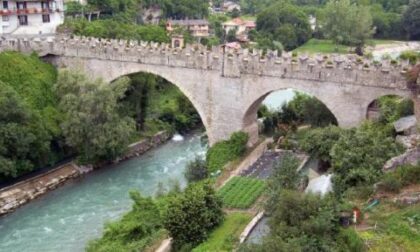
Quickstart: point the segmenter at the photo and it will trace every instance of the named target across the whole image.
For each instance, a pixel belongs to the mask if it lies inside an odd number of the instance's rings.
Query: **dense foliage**
[[[0,82],[0,171],[0,179],[12,177],[16,177],[32,170],[39,165],[44,165],[48,160],[48,154],[50,151],[50,142],[52,138],[41,118],[39,112],[26,104],[12,87]]]
[[[134,121],[128,117],[123,117],[118,114],[118,100],[123,97],[128,85],[128,81],[124,79],[111,84],[105,83],[100,80],[91,81],[83,75],[69,72],[70,71],[61,71],[55,89],[58,97],[60,97],[59,109],[63,114],[64,120],[61,124],[66,141],[68,145],[76,149],[80,155],[80,161],[85,162],[97,162],[103,160],[112,160],[123,154],[129,143],[130,137],[134,131]]]
[[[183,193],[175,195],[169,199],[168,206],[164,218],[164,225],[173,239],[175,249],[179,249],[186,246],[191,247],[198,245],[201,242],[208,238],[209,232],[222,223],[224,217],[222,209],[222,202],[209,182],[208,182],[190,184]]]
[[[110,39],[124,39],[140,41],[169,42],[169,38],[166,33],[165,29],[159,26],[153,25],[144,25],[140,26],[135,24],[121,22],[110,19],[93,21],[89,22],[85,19],[74,19],[72,20],[67,20],[59,29],[62,31],[70,32],[76,35]]]
[[[280,3],[267,9],[258,14],[256,23],[257,25],[257,31],[261,33],[264,36],[276,41],[280,41],[287,50],[293,49],[305,43],[311,37],[311,29],[307,17],[304,12],[294,5]]]
[[[131,192],[130,196],[134,203],[131,211],[126,214],[119,220],[106,224],[102,238],[90,242],[86,250],[90,252],[123,251],[142,251],[163,233],[163,229],[161,212],[155,200],[141,196],[139,192]]]
[[[207,151],[206,158],[207,165],[210,172],[215,172],[219,170],[222,170],[224,166],[230,161],[232,161],[240,157],[245,153],[246,149],[246,145],[248,141],[248,135],[243,132],[236,132],[232,134],[229,140],[227,140],[216,143]]]
[[[385,124],[392,123],[403,117],[415,114],[414,113],[414,105],[412,99],[406,99],[395,96],[384,96],[377,99],[379,105],[380,113],[379,122]]]
[[[158,131],[165,130],[171,132],[176,132],[185,133],[192,129],[197,128],[202,123],[199,115],[192,104],[177,87],[164,79],[152,74],[144,73],[140,73],[129,76],[130,84],[127,89],[123,98],[119,100],[120,104],[120,114],[128,116],[136,120],[137,136],[149,136],[154,134]]]
[[[369,10],[364,6],[352,4],[350,0],[340,0],[338,1],[329,1],[325,8],[325,21],[323,25],[323,28],[327,37],[339,44],[344,44],[356,46],[358,53],[362,53],[362,49],[367,40],[371,37],[373,33],[372,18]]]
[[[205,179],[209,176],[206,161],[204,160],[200,157],[196,157],[193,161],[190,161],[187,165],[185,173],[186,178],[189,183],[194,182],[196,182]]]
[[[59,124],[61,117],[56,108],[57,99],[52,89],[52,87],[56,79],[56,71],[52,66],[41,61],[35,55],[27,56],[14,52],[2,52],[0,56],[0,105],[1,109],[0,114],[0,181],[22,175],[35,169],[55,162],[63,157],[63,148],[60,136],[61,131]]]
[[[383,126],[371,123],[366,123],[358,128],[345,131],[330,151],[334,175],[333,179],[334,183],[334,189],[336,193],[342,193],[351,187],[365,185],[370,185],[376,182],[380,177],[382,173],[382,167],[388,159],[401,153],[402,147],[395,143],[395,141],[386,126]]]
[[[416,0],[412,0],[408,6],[407,9],[404,14],[403,19],[403,23],[404,27],[408,34],[409,38],[413,40],[417,40],[420,39],[420,1]]]
[[[311,156],[313,156],[325,162],[330,162],[331,158],[330,153],[332,148],[340,138],[343,131],[342,129],[336,126],[330,126],[328,127],[309,130],[299,141],[299,147]]]
[[[394,171],[388,172],[383,175],[378,185],[378,189],[380,190],[398,193],[401,188],[409,185],[416,184],[420,181],[420,165],[403,165],[399,167]]]
[[[263,251],[267,252],[284,251],[334,251],[345,244],[336,245],[335,239],[339,230],[337,224],[337,208],[332,197],[328,196],[321,198],[319,195],[305,194],[295,191],[283,190],[275,196],[273,208],[269,221],[270,232],[263,240],[262,245],[250,245],[240,250],[245,251],[251,251],[256,252]]]
[[[263,192],[265,188],[265,184],[263,180],[253,178],[239,177],[237,176],[233,178],[218,191],[218,195],[222,198],[224,207],[245,209],[250,207],[257,199]]]
[[[293,126],[304,124],[308,124],[314,127],[324,127],[330,125],[337,125],[337,121],[335,117],[327,107],[320,101],[316,98],[303,93],[296,92],[294,98],[286,104],[283,104],[281,108],[276,111],[270,111],[265,107],[260,108],[258,112],[260,117],[264,117],[264,132],[268,134],[277,133],[280,131],[279,124],[287,124]]]

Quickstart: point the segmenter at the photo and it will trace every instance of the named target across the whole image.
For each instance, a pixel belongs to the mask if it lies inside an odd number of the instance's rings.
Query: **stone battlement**
[[[187,68],[210,71],[219,71],[223,77],[232,78],[239,78],[243,75],[251,75],[277,77],[288,79],[298,79],[359,85],[373,86],[402,89],[407,89],[404,75],[410,67],[408,61],[398,62],[390,60],[375,61],[352,55],[300,55],[294,56],[290,53],[284,53],[279,57],[277,51],[269,51],[265,53],[261,50],[252,50],[244,49],[240,50],[224,49],[220,46],[209,49],[202,46],[193,47],[188,45],[185,49],[171,48],[169,44],[120,40],[102,40],[94,38],[78,37],[55,37],[57,38],[11,39],[0,39],[0,51],[14,50],[26,53],[37,52],[40,56],[51,55],[66,57],[88,58],[111,61],[130,62],[153,65],[161,65],[178,68]]]

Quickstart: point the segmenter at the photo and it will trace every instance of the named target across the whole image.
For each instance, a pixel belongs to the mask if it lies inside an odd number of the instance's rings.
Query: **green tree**
[[[42,120],[38,113],[30,108],[14,90],[9,86],[0,81],[0,172],[0,180],[4,179],[13,178],[33,170],[37,166],[45,165],[48,160],[48,155],[50,146],[51,136],[41,120]]]
[[[208,16],[209,2],[200,0],[165,0],[163,6],[165,15],[167,18],[178,19],[183,19],[187,18],[192,19],[197,19],[204,18]]]
[[[209,174],[208,173],[207,165],[205,160],[204,160],[200,157],[197,156],[194,160],[189,162],[186,169],[185,176],[188,182],[196,182],[207,178]]]
[[[64,116],[64,120],[61,125],[67,144],[77,150],[80,156],[82,162],[96,162],[100,160],[112,160],[123,154],[129,142],[130,137],[133,133],[135,126],[134,122],[131,118],[119,116],[117,101],[123,97],[127,88],[128,82],[125,78],[111,84],[105,83],[101,80],[91,81],[81,74],[65,71],[61,71],[55,89],[57,94],[60,99],[59,108]]]
[[[334,175],[333,179],[335,192],[339,195],[350,187],[356,186],[371,185],[376,182],[382,173],[382,168],[386,161],[392,157],[396,156],[401,153],[402,149],[400,145],[396,144],[392,136],[388,127],[368,122],[357,129],[345,131],[330,151]]]
[[[286,106],[295,113],[300,123],[304,123],[309,124],[315,127],[324,127],[332,124],[337,126],[337,121],[335,117],[331,112],[326,106],[325,104],[320,101],[316,98],[303,93],[295,92],[295,96],[292,101],[291,100]]]
[[[305,133],[303,137],[299,141],[299,147],[311,156],[318,157],[321,161],[329,163],[331,160],[330,154],[331,150],[335,144],[340,138],[344,130],[336,126],[327,126],[329,127],[322,128],[312,129]]]
[[[351,45],[356,47],[356,51],[359,55],[363,53],[363,47],[368,39],[372,37],[373,31],[372,22],[372,18],[368,8],[365,6],[358,5],[353,3],[349,0],[330,0],[326,6],[324,15],[325,19],[323,25],[325,34],[336,43],[341,44]]]
[[[338,234],[337,217],[337,208],[335,202],[329,195],[322,198],[319,195],[305,194],[295,191],[283,190],[278,195],[275,204],[275,209],[270,215],[269,223],[270,233],[266,236],[261,245],[255,245],[244,249],[244,251],[262,251],[266,252],[287,251],[339,251],[340,245],[335,243],[335,238]]]
[[[179,249],[181,247],[189,244],[194,246],[205,240],[208,236],[209,232],[219,225],[223,220],[222,201],[216,194],[212,186],[208,181],[203,183],[196,183],[189,185],[184,192],[169,199],[168,207],[164,219],[164,226],[169,232],[174,241],[174,247]]]
[[[403,23],[404,27],[408,34],[410,39],[415,40],[416,40],[420,39],[420,1],[416,0],[412,0],[409,5],[403,16]]]
[[[273,173],[270,177],[267,183],[267,190],[269,198],[266,203],[265,210],[270,213],[274,211],[277,205],[278,196],[282,190],[296,190],[302,178],[299,174],[297,170],[299,166],[299,160],[291,155],[285,155],[281,160],[273,165]]]
[[[309,24],[307,15],[298,7],[287,3],[279,3],[268,8],[258,14],[256,23],[257,25],[257,31],[263,35],[273,40],[279,41],[288,50],[293,49],[305,43],[311,37],[311,29]]]

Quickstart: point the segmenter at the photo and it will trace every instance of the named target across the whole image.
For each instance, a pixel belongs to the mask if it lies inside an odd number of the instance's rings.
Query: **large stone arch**
[[[201,94],[204,92],[198,92],[196,91],[198,84],[197,79],[201,79],[202,75],[198,78],[186,78],[186,76],[190,76],[195,73],[181,74],[179,69],[156,65],[149,65],[129,62],[113,61],[108,61],[93,59],[88,59],[68,57],[57,57],[53,63],[60,68],[70,68],[79,71],[84,71],[91,79],[100,78],[107,82],[111,82],[121,77],[137,73],[149,73],[160,77],[175,85],[191,102],[198,113],[205,128],[210,141],[210,142],[214,142],[213,137],[213,133],[211,129],[211,118],[209,118],[208,108]]]

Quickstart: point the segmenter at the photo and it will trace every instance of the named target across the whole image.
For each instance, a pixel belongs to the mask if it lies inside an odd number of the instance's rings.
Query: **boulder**
[[[404,133],[404,135],[408,135],[415,134],[417,129],[417,123],[416,118],[413,114],[412,116],[403,117],[398,120],[395,122],[394,123],[394,127],[397,133]]]

